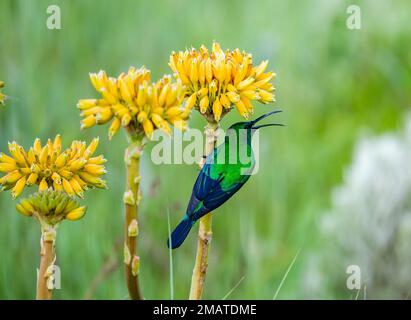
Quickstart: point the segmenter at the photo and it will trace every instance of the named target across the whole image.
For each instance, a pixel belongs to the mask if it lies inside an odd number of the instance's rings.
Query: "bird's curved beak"
[[[272,111],[261,116],[252,121],[250,121],[248,127],[256,130],[263,127],[274,126],[285,126],[282,124],[274,123],[261,125],[255,126],[254,125],[258,122],[271,115],[276,114],[282,112],[282,110],[274,110],[276,111]]]

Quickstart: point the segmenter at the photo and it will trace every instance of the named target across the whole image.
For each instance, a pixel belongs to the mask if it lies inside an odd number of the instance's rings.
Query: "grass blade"
[[[228,296],[232,294],[232,292],[236,291],[235,290],[241,283],[245,278],[245,276],[243,276],[231,290],[222,298],[222,300],[226,300]]]
[[[169,251],[169,263],[170,281],[170,299],[173,300],[174,300],[174,289],[173,270],[173,260],[172,249],[170,246]],[[167,206],[168,229],[168,234],[170,240],[171,233],[170,218],[169,208]]]
[[[288,268],[281,281],[273,297],[273,300],[276,300],[277,297],[288,275],[293,266],[297,259],[301,250],[301,247],[297,252],[291,263]]]

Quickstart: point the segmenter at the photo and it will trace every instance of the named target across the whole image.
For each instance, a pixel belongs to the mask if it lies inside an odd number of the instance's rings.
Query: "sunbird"
[[[255,132],[262,127],[275,126],[282,126],[282,124],[275,123],[259,125],[256,126],[256,123],[273,114],[281,112],[281,110],[276,110],[261,116],[254,120],[246,122],[239,122],[231,125],[227,131],[222,144],[214,148],[213,152],[207,157],[194,185],[189,203],[185,214],[183,218],[174,230],[166,244],[173,249],[177,248],[184,242],[195,222],[210,212],[218,208],[234,195],[249,179],[253,171],[255,164],[255,157],[252,148],[252,137]]]

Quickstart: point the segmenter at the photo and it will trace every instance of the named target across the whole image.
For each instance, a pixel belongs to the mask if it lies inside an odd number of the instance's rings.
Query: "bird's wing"
[[[224,203],[236,193],[245,183],[248,180],[249,176],[244,176],[240,181],[231,184],[227,187],[222,187],[222,186],[226,177],[223,173],[218,179],[213,179],[209,174],[209,165],[205,165],[202,171],[198,177],[192,193],[187,213],[191,213],[193,219],[197,220],[206,214],[222,205]]]
[[[215,209],[220,206],[230,198],[243,186],[250,176],[241,176],[239,180],[234,183],[230,183],[228,186],[224,187],[225,183],[226,176],[222,176],[217,185],[211,190],[210,190],[208,194],[203,201],[205,207],[209,208],[210,211]]]
[[[241,176],[228,177],[228,171],[230,171],[230,165],[224,165],[214,164],[212,160],[217,159],[218,153],[221,150],[222,146],[216,148],[212,154],[208,156],[206,161],[196,180],[188,206],[187,213],[192,219],[197,220],[209,212],[219,207],[240,189],[249,178],[250,176],[245,175]]]
[[[210,191],[216,187],[219,181],[214,179],[210,175],[210,165],[207,161],[199,173],[193,188],[190,200],[188,205],[187,212],[189,216],[194,214],[198,210],[197,206],[202,203],[202,201],[206,198]],[[202,209],[205,210],[205,208]]]
[[[197,199],[201,201],[205,199],[205,197],[209,194],[210,190],[214,189],[218,184],[220,180],[219,176],[214,174],[214,177],[212,177],[211,172],[211,167],[213,164],[213,159],[216,159],[221,146],[219,148],[215,148],[212,154],[209,155],[206,160],[196,180],[195,184],[193,188],[193,193]]]

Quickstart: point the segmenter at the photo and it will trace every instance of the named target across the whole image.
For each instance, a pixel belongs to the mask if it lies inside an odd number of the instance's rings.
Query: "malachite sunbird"
[[[195,222],[210,212],[218,208],[234,195],[249,179],[253,171],[255,163],[255,159],[251,144],[253,135],[259,128],[271,126],[283,126],[280,124],[274,123],[270,124],[256,125],[256,123],[270,115],[281,112],[281,110],[276,110],[263,115],[254,120],[246,122],[239,122],[230,126],[226,133],[223,143],[214,149],[214,151],[207,157],[194,185],[189,203],[185,214],[182,220],[174,230],[167,242],[168,246],[174,249],[179,247],[184,241]]]

